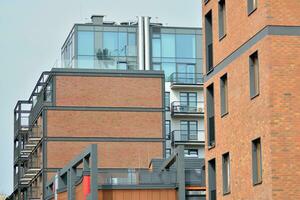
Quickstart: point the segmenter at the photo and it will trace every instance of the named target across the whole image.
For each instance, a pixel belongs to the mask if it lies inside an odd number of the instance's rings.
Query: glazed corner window
[[[256,50],[256,52],[251,55],[250,54],[249,61],[249,69],[250,87],[250,97],[252,98],[258,95],[259,93],[259,66],[258,53]]]
[[[252,167],[253,185],[254,185],[258,184],[262,182],[262,156],[261,139],[259,138],[252,141]]]
[[[165,110],[168,111],[170,110],[170,92],[165,92]]]
[[[257,0],[247,0],[248,15],[249,15],[254,11],[256,10],[257,6]]]
[[[219,16],[219,38],[222,39],[226,34],[226,9],[225,0],[219,0],[218,6]]]
[[[223,153],[222,160],[222,165],[223,181],[223,194],[228,194],[230,191],[230,158],[229,153],[225,153],[224,155]]]
[[[223,75],[220,79],[220,95],[221,105],[220,103],[221,107],[221,116],[226,115],[224,114],[228,113],[228,87],[227,74]]]

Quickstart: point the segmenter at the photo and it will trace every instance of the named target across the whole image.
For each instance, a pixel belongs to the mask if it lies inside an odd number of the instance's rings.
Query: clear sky
[[[12,192],[13,176],[13,108],[18,100],[27,100],[31,93],[38,78],[42,71],[49,70],[54,66],[56,60],[60,60],[60,49],[71,28],[74,23],[88,22],[92,14],[102,14],[107,16],[106,20],[119,22],[136,19],[136,16],[151,16],[154,21],[163,23],[172,26],[184,26],[201,27],[201,0],[91,0],[0,0],[0,110],[0,193],[10,194]]]

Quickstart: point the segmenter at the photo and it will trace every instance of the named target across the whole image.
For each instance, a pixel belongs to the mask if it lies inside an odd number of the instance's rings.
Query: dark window
[[[165,123],[165,131],[166,139],[170,139],[171,128],[171,124],[170,120],[166,120]]]
[[[205,38],[206,56],[206,73],[207,73],[213,69],[213,36],[212,19],[212,11],[209,11],[205,16]]]
[[[216,194],[217,196],[216,191],[216,166],[215,159],[211,159],[213,160],[208,161],[208,188],[209,196],[209,200],[216,200]]]
[[[255,9],[256,11],[257,5],[257,0],[247,0],[248,14],[251,14]]]
[[[249,58],[249,68],[250,86],[250,97],[252,98],[258,95],[259,93],[259,66],[258,53],[256,50],[256,52],[252,54]]]
[[[165,110],[169,111],[170,109],[170,92],[165,92]]]
[[[225,0],[220,0],[218,4],[219,16],[219,37],[220,39],[224,37],[226,34],[226,9]]]
[[[222,165],[223,181],[223,194],[226,194],[230,192],[230,158],[229,153],[225,153],[224,155],[223,153],[222,160]]]
[[[252,141],[252,162],[253,180],[253,185],[258,184],[262,182],[262,155],[261,142],[260,138],[257,139]]]
[[[215,145],[215,125],[214,102],[214,88],[213,84],[212,84],[208,86],[206,91],[207,101],[207,124],[208,130],[207,128],[208,138],[208,146],[211,147]]]
[[[223,75],[220,79],[220,93],[221,109],[221,114],[222,116],[228,112],[228,87],[227,74]]]
[[[171,153],[171,149],[170,148],[166,148],[166,158],[170,157]]]
[[[198,157],[198,150],[196,149],[185,149],[184,151],[185,157]]]

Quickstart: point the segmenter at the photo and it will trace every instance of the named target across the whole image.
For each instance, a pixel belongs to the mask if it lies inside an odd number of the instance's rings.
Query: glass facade
[[[171,74],[176,73],[180,73],[179,76],[185,76],[181,78],[183,78],[192,80],[196,73],[202,73],[202,60],[200,57],[202,55],[200,34],[192,33],[194,31],[188,31],[191,33],[184,33],[173,29],[175,33],[169,33],[165,33],[167,29],[162,29],[152,34],[152,70],[161,70],[165,71],[166,82],[169,81]],[[171,29],[168,29],[171,32]]]
[[[64,67],[84,68],[95,69],[112,69],[131,70],[137,69],[137,45],[136,28],[131,27],[129,28],[120,27],[108,28],[102,28],[100,29],[94,26],[75,26],[73,31],[75,36],[76,49],[72,56],[69,56],[69,49],[68,45],[64,45],[62,52],[62,57],[63,61],[62,63]],[[70,38],[68,38],[66,44],[69,42]],[[72,47],[74,48],[74,44]]]
[[[101,26],[75,25],[75,26],[62,49],[62,63],[64,67],[105,69],[138,69],[137,62],[137,38],[137,26]],[[180,74],[176,76],[185,80],[193,80],[194,76],[193,74],[202,72],[202,59],[199,57],[202,56],[201,37],[200,30],[194,29],[159,27],[151,26],[150,31],[151,43],[149,48],[152,48],[151,55],[151,70],[161,70],[165,71],[166,82],[169,78],[175,72]]]

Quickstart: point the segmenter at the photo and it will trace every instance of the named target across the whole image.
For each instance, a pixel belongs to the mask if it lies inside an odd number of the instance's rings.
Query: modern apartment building
[[[165,96],[166,118],[165,124],[166,150],[166,158],[170,155],[173,149],[179,144],[186,144],[186,156],[204,158],[204,107],[202,65],[202,30],[199,28],[175,27],[168,27],[158,23],[151,23],[149,17],[139,17],[137,22],[126,22],[118,24],[114,22],[107,22],[103,20],[105,16],[91,16],[92,23],[82,24],[75,24],[62,48],[62,61],[63,67],[68,68],[105,69],[130,70],[163,70],[165,74]]]
[[[258,199],[263,200],[300,199],[300,178],[299,174],[300,164],[300,117],[299,113],[300,83],[300,2],[296,0],[287,1],[281,0],[249,0],[245,1],[231,0],[204,0],[203,5],[203,21],[205,62],[204,63],[205,80],[206,118],[205,122],[207,138],[205,152],[208,191],[207,200],[233,199]]]
[[[179,145],[184,145],[185,156],[199,159],[204,157],[203,87],[201,49],[202,31],[197,28],[186,28],[166,27],[159,24],[150,23],[150,17],[140,17],[138,21],[118,24],[103,21],[103,16],[92,16],[92,23],[82,24],[75,24],[62,48],[62,62],[63,68],[56,68],[42,74],[28,100],[18,102],[15,108],[14,159],[14,188],[13,199],[45,199],[47,182],[74,157],[90,144],[98,144],[98,169],[148,169],[151,159],[169,157]],[[199,195],[199,188],[195,188],[193,192]]]
[[[45,186],[48,179],[52,178],[54,174],[88,146],[93,143],[98,145],[98,168],[148,168],[150,161],[155,158],[163,158],[165,141],[164,136],[164,76],[161,71],[135,71],[107,70],[67,69],[59,68],[43,73],[28,101],[19,101],[15,107],[14,164],[14,187],[15,199],[45,199]]]

